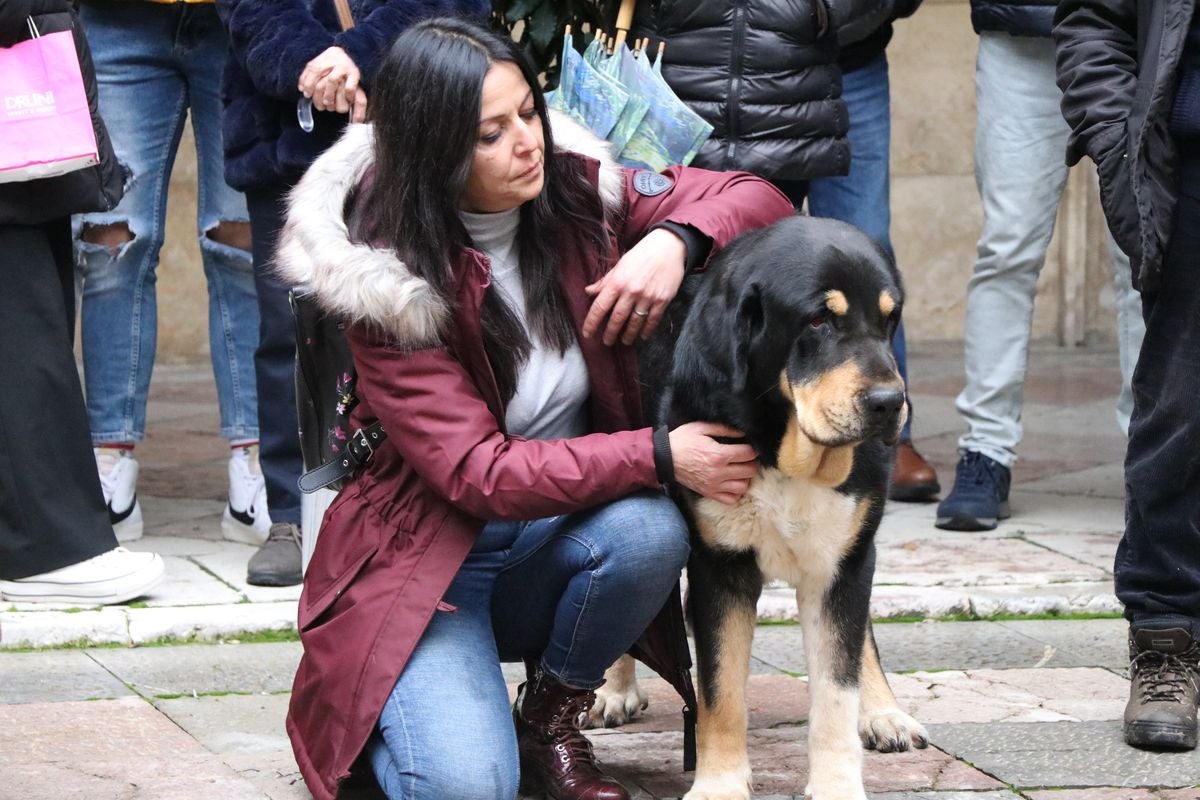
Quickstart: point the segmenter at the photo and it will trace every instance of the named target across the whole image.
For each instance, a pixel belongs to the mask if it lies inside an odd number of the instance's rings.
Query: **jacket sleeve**
[[[482,18],[488,13],[489,5],[483,0],[394,0],[376,9],[361,20],[356,20],[354,27],[335,36],[335,43],[344,49],[358,67],[368,84],[385,52],[395,38],[410,26],[420,20],[437,16],[466,15]]]
[[[310,60],[335,43],[334,35],[315,19],[306,0],[216,0],[217,10],[230,35],[231,47],[238,62],[242,64],[258,92],[266,96],[281,100],[293,100],[298,97],[298,83],[301,72]]]
[[[633,183],[638,170],[625,169],[627,212],[619,243],[623,252],[631,247],[654,226],[664,222],[690,226],[712,240],[710,259],[736,237],[747,230],[765,226],[795,213],[795,209],[783,194],[767,181],[745,172],[716,172],[698,168],[675,166],[661,173],[672,180],[672,186],[660,194],[648,196],[639,192]]]
[[[865,39],[885,24],[894,19],[897,2],[893,0],[828,0],[831,25],[840,46],[845,46]]]
[[[354,328],[349,333],[361,395],[367,400],[401,455],[431,488],[466,513],[481,519],[535,519],[579,510],[616,499],[642,489],[659,487],[653,457],[651,428],[558,440],[529,440],[506,436],[463,367],[445,346],[409,352],[393,348]]]
[[[73,7],[71,0],[0,0],[0,46],[8,46],[27,37],[26,18],[32,15],[71,11]]]
[[[1099,163],[1101,156],[1125,138],[1125,121],[1129,115],[1137,83],[1136,0],[1065,0],[1057,6],[1053,31],[1056,48],[1057,83],[1063,92],[1061,107],[1063,115],[1071,128],[1066,157],[1067,164],[1074,165],[1086,153]]]

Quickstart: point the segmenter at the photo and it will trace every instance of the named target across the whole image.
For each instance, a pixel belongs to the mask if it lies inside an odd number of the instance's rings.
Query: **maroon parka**
[[[589,375],[591,436],[538,442],[505,435],[503,405],[483,347],[478,318],[490,267],[482,253],[464,250],[454,268],[456,303],[448,308],[391,253],[349,241],[343,215],[344,202],[371,165],[370,126],[352,126],[341,141],[320,158],[294,191],[280,249],[280,271],[286,279],[309,287],[323,306],[344,315],[358,376],[357,424],[380,420],[389,437],[363,472],[342,490],[326,514],[304,581],[298,620],[304,651],[293,689],[286,726],[304,779],[317,800],[334,799],[372,732],[385,701],[450,582],[487,520],[543,518],[595,506],[658,485],[650,430],[642,420],[635,348],[582,338],[580,328],[592,301],[583,288],[601,277],[654,224],[665,221],[689,225],[713,239],[714,253],[742,232],[795,213],[786,198],[766,182],[747,174],[671,168],[671,188],[652,196],[634,189],[634,173],[613,163],[600,141],[556,116],[554,130],[560,157],[591,180],[604,200],[608,238],[600,252],[583,237],[562,249],[560,280]]]

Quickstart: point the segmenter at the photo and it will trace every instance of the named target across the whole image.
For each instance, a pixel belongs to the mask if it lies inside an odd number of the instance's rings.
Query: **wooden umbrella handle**
[[[626,38],[631,27],[636,0],[621,0],[615,25],[616,29],[616,34],[615,49],[624,45]]]

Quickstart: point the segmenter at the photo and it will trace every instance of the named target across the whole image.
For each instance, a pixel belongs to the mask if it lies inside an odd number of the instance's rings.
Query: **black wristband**
[[[674,486],[676,482],[668,430],[666,426],[661,426],[653,430],[653,456],[657,476],[660,482],[667,487]]]

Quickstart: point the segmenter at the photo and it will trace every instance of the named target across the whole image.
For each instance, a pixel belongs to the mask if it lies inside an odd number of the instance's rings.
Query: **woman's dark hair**
[[[474,150],[479,140],[482,85],[492,65],[514,63],[530,86],[544,134],[544,186],[538,197],[522,205],[516,243],[530,329],[541,343],[564,352],[574,341],[574,333],[557,276],[561,245],[573,231],[586,231],[599,243],[602,225],[602,211],[597,191],[584,178],[555,158],[544,96],[532,68],[510,37],[461,18],[435,18],[413,25],[394,42],[379,65],[372,86],[370,114],[374,127],[376,176],[367,202],[377,216],[378,231],[413,273],[425,279],[444,300],[454,303],[452,269],[459,261],[458,251],[472,244],[459,215],[460,203],[470,172]],[[516,390],[518,370],[530,354],[531,344],[522,325],[493,284],[486,292],[481,317],[483,341],[503,399],[509,401]]]

